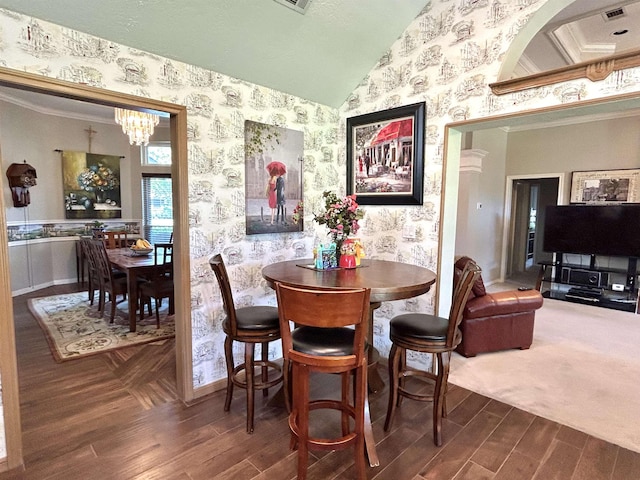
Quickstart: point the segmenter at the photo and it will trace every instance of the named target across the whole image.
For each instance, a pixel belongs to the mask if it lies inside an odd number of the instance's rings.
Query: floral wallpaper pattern
[[[443,173],[444,126],[450,122],[606,96],[638,89],[640,70],[632,69],[614,74],[602,82],[574,81],[499,97],[492,94],[487,84],[496,80],[504,56],[516,35],[546,0],[425,0],[425,8],[337,110],[254,84],[113,43],[6,10],[0,10],[0,64],[10,68],[185,105],[188,110],[189,218],[194,387],[199,388],[225,376],[223,349],[224,335],[220,327],[221,300],[207,259],[220,251],[227,262],[237,305],[275,304],[275,297],[261,277],[261,267],[275,261],[310,256],[313,244],[327,238],[327,232],[312,222],[312,213],[321,208],[321,191],[329,189],[344,195],[346,119],[352,116],[423,101],[427,104],[424,205],[413,207],[367,207],[360,234],[368,257],[413,263],[436,271]],[[247,237],[244,232],[244,172],[243,127],[245,119],[304,131],[304,199],[306,208],[304,232]],[[435,297],[430,293],[414,299],[385,303],[376,311],[375,342],[384,357],[388,352],[388,318],[405,311],[433,311]],[[271,354],[279,355],[275,343]]]

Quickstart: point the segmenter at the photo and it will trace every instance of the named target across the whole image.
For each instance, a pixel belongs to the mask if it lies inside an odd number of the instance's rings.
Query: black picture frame
[[[360,205],[423,205],[425,103],[421,102],[372,113],[347,118],[347,195],[355,194]]]

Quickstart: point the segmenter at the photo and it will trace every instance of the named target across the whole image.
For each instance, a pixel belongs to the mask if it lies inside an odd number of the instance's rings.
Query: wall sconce
[[[29,188],[37,184],[36,179],[37,177],[36,170],[25,161],[23,164],[12,163],[9,167],[6,173],[11,190],[14,207],[25,207],[30,204],[30,199]]]

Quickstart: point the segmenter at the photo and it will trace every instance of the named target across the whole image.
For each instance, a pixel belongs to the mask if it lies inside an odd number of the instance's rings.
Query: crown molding
[[[14,96],[8,93],[7,88],[0,90],[0,100],[10,103],[15,105],[41,114],[91,122],[91,123],[114,124],[113,113],[107,117],[107,115],[93,114],[81,111],[83,107],[77,106],[77,102],[70,100],[65,100],[69,103],[69,108],[59,108],[47,105],[43,102],[40,96],[36,97],[38,100],[33,101],[23,96]]]
[[[573,65],[531,75],[492,83],[488,85],[496,96],[517,92],[528,89],[540,87],[582,78],[586,78],[594,82],[604,80],[614,71],[640,66],[640,49],[601,58],[597,60],[584,62]]]

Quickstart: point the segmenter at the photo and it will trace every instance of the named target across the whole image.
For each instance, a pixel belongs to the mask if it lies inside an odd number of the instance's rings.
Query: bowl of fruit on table
[[[143,239],[138,239],[130,248],[131,254],[134,256],[143,256],[148,255],[153,251],[153,247],[147,240]]]

